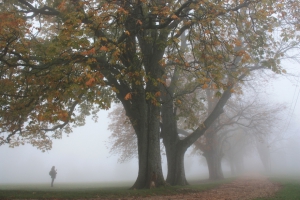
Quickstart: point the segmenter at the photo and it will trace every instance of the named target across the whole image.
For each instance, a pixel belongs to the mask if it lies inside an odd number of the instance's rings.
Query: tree
[[[221,162],[224,156],[228,159],[233,174],[243,172],[243,157],[248,153],[250,144],[255,144],[262,162],[268,172],[269,168],[270,158],[268,154],[268,141],[270,137],[278,132],[277,127],[280,122],[280,118],[279,117],[285,109],[285,105],[274,105],[271,103],[262,103],[259,99],[258,95],[246,95],[237,97],[230,100],[224,109],[224,113],[215,121],[212,132],[205,133],[203,137],[195,143],[195,148],[203,152],[203,156],[206,158],[209,168],[209,175],[210,179],[219,179],[223,178],[221,166]],[[256,98],[251,98],[253,96]]]
[[[5,3],[1,8],[1,33],[1,53],[0,57],[1,73],[1,82],[6,84],[1,93],[1,131],[4,135],[1,141],[16,145],[23,142],[29,142],[44,150],[51,148],[51,139],[47,132],[55,131],[52,137],[59,138],[62,130],[70,132],[73,125],[83,125],[85,116],[102,108],[109,109],[111,101],[117,98],[122,104],[137,136],[139,167],[138,176],[133,188],[148,188],[153,170],[158,174],[157,185],[164,185],[161,167],[159,140],[161,103],[168,102],[175,97],[166,95],[166,78],[167,73],[176,74],[186,71],[192,76],[191,83],[199,82],[202,87],[209,81],[203,71],[213,72],[211,79],[220,84],[220,90],[225,89],[221,99],[228,99],[235,78],[244,73],[244,68],[236,68],[231,62],[233,57],[245,61],[249,60],[247,50],[239,48],[240,28],[239,24],[244,25],[244,39],[251,42],[248,46],[252,55],[258,55],[253,61],[254,66],[258,59],[263,60],[266,65],[276,71],[281,71],[277,62],[280,56],[273,58],[274,52],[267,48],[274,44],[270,34],[265,33],[266,30],[271,30],[276,23],[275,15],[290,10],[284,17],[297,19],[297,2],[286,2],[251,0],[237,1],[204,1],[200,0],[172,1],[117,0],[95,1],[67,0],[63,1],[13,0]],[[173,154],[169,156],[168,164],[180,167],[170,171],[167,179],[173,184],[183,183],[182,164],[184,152],[202,133],[203,127],[208,126],[222,109],[222,105],[217,105],[215,110],[205,123],[183,142],[184,146],[179,153],[177,162]],[[184,34],[188,36],[186,51],[192,52],[189,57],[185,57],[179,37]],[[168,146],[173,140],[169,130],[164,139],[165,146],[173,149],[174,145]],[[222,82],[217,74],[226,74],[226,85]],[[179,179],[174,180],[175,172],[180,171]],[[163,124],[167,124],[168,117],[163,119]],[[290,39],[291,35],[287,34],[286,39]],[[239,13],[243,10],[244,14]]]
[[[118,154],[120,155],[118,161],[121,162],[125,162],[129,160],[138,156],[137,137],[128,117],[126,116],[125,111],[121,104],[116,104],[113,110],[113,111],[110,112],[108,116],[111,120],[111,122],[108,126],[108,131],[109,129],[112,133],[109,139],[109,143],[110,153],[113,154]]]

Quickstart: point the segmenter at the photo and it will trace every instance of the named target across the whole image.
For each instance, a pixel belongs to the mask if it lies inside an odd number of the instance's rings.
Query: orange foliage
[[[95,84],[95,79],[94,78],[90,78],[85,84],[86,86],[91,87]]]
[[[155,93],[155,97],[157,97],[161,96],[161,92],[159,91]]]
[[[92,48],[86,51],[82,52],[82,55],[88,55],[95,54],[95,48]]]
[[[178,16],[174,14],[171,16],[171,19],[176,20],[178,19]]]
[[[105,46],[101,46],[100,51],[108,51],[108,48]]]
[[[125,100],[129,100],[133,98],[132,97],[131,93],[127,93],[124,98]]]
[[[125,33],[126,35],[130,36],[130,32],[126,30]]]
[[[58,118],[63,121],[66,122],[67,121],[69,116],[67,112],[66,111],[62,111],[58,113]]]
[[[202,87],[202,89],[204,89],[208,88],[208,84],[205,83]]]

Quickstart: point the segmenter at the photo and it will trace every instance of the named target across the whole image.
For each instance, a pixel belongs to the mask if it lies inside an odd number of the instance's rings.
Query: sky
[[[118,157],[109,154],[109,147],[108,138],[111,133],[107,129],[110,122],[107,117],[108,111],[100,111],[98,123],[88,119],[85,126],[74,129],[68,138],[65,134],[62,139],[53,141],[53,149],[44,153],[28,144],[14,148],[10,148],[7,146],[0,146],[0,184],[29,183],[43,183],[50,182],[49,171],[53,165],[57,168],[57,175],[56,182],[64,183],[75,182],[100,182],[123,181],[131,181],[133,184],[138,174],[138,162],[136,158],[129,162],[123,163],[117,163]],[[288,136],[295,147],[300,146],[300,77],[300,69],[298,65],[297,67],[290,71],[298,77],[278,77],[270,80],[265,92],[262,97],[267,99],[271,99],[271,102],[286,103],[287,107],[287,116],[284,116],[282,120],[285,125],[282,131],[288,133]],[[198,177],[203,179],[208,177],[207,167],[203,163],[199,157],[192,157],[187,155],[185,159],[185,167],[188,180],[193,177]],[[166,158],[162,158],[164,176],[166,176]]]

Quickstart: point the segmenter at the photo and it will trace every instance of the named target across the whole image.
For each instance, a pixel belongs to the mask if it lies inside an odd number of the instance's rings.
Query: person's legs
[[[53,187],[54,178],[52,178],[51,187]]]

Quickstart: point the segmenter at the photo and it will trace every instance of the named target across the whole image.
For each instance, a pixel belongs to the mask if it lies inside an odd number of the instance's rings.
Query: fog
[[[107,129],[109,122],[106,111],[101,111],[98,115],[102,118],[96,123],[89,119],[84,127],[77,128],[69,137],[64,136],[61,140],[54,140],[52,150],[43,153],[30,145],[26,145],[14,148],[10,148],[7,146],[0,146],[0,156],[2,160],[0,167],[0,183],[44,183],[50,181],[49,171],[53,165],[57,168],[57,177],[55,182],[68,183],[73,182],[77,183],[82,182],[99,182],[130,181],[134,182],[138,172],[137,164],[137,159],[134,159],[129,162],[123,163],[118,163],[118,157],[109,154],[108,139],[110,133]],[[199,158],[187,156],[186,161],[186,169],[188,177],[193,177],[193,172],[205,178],[207,169],[204,165],[199,165]],[[163,158],[164,175],[166,175],[166,159]]]
[[[100,111],[98,123],[94,123],[91,119],[87,119],[86,125],[82,127],[74,129],[68,138],[65,134],[61,140],[53,140],[53,149],[44,153],[29,144],[12,149],[7,146],[0,146],[0,156],[1,160],[0,169],[0,184],[13,183],[43,183],[50,182],[50,177],[48,173],[53,165],[57,168],[57,173],[56,183],[85,182],[98,182],[131,181],[133,184],[138,174],[138,162],[136,158],[129,162],[123,163],[117,163],[118,157],[109,154],[109,147],[108,138],[110,133],[107,129],[109,122],[107,118],[108,111]],[[300,177],[300,105],[299,92],[300,94],[299,71],[297,76],[292,82],[285,78],[278,78],[272,81],[271,86],[267,88],[263,98],[270,99],[275,103],[286,103],[287,107],[287,115],[283,116],[282,123],[279,128],[282,134],[278,138],[274,137],[273,146],[270,147],[271,159],[271,172],[280,175],[292,175]],[[204,158],[199,156],[190,156],[190,150],[186,153],[185,164],[186,175],[188,180],[195,179],[204,179],[208,178],[208,172]],[[264,173],[263,166],[258,156],[257,151],[253,148],[251,152],[245,157],[245,171],[251,171],[256,170]],[[227,162],[223,161],[222,168],[226,177],[230,176],[230,169]],[[166,160],[164,156],[162,159],[164,176],[166,176]]]

